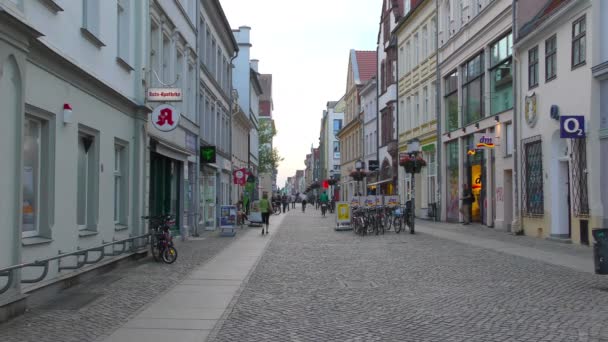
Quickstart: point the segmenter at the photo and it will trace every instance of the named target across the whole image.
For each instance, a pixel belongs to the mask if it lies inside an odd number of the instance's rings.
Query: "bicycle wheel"
[[[394,229],[396,234],[400,233],[402,226],[402,221],[401,217],[397,216],[395,216],[393,222]]]
[[[176,261],[178,254],[176,249],[172,246],[167,246],[163,251],[163,261],[168,264],[171,264]]]
[[[161,259],[161,252],[159,246],[159,241],[157,237],[153,233],[150,244],[151,252],[153,259],[158,263]]]

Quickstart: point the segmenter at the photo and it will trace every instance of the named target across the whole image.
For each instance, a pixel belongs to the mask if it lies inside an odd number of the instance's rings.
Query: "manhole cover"
[[[338,280],[338,281],[342,287],[346,288],[355,289],[364,289],[377,288],[378,286],[375,282],[371,281],[351,280]]]
[[[92,293],[65,293],[67,294],[62,294],[56,297],[52,300],[40,306],[39,309],[46,310],[78,310],[89,304],[94,301],[98,298],[102,296],[102,294]]]

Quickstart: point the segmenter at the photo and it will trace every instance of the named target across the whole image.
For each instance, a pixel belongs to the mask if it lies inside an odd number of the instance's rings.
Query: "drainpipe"
[[[396,133],[397,154],[396,158],[396,162],[399,163],[399,61],[398,50],[399,52],[398,43],[398,37],[397,39],[397,49],[396,56],[397,54],[395,71],[396,77],[396,90],[395,107],[396,125],[395,129]],[[397,176],[396,174],[397,179],[395,191],[394,193],[399,194],[399,166],[397,163]],[[380,168],[380,163],[379,166]]]
[[[438,0],[434,2],[436,7],[435,14],[436,19],[435,24],[436,34],[434,47],[436,55],[436,75],[435,98],[436,121],[437,125],[436,132],[437,137],[436,150],[436,170],[435,172],[437,184],[436,193],[439,188],[438,196],[435,200],[436,205],[435,216],[435,220],[441,221],[442,205],[441,192],[442,186],[442,155],[441,157],[442,149],[442,145],[441,134],[442,130],[441,119],[441,102],[440,85],[441,77],[439,65],[439,57],[438,59],[439,51],[438,49],[439,45],[438,41],[439,23],[438,13],[439,9],[439,2]]]
[[[514,82],[513,93],[514,98],[513,105],[513,160],[514,164],[513,169],[513,182],[514,190],[513,207],[514,209],[513,220],[511,224],[511,233],[520,234],[523,232],[523,227],[521,223],[521,212],[519,196],[518,154],[518,128],[519,124],[517,107],[518,103],[518,91],[517,83],[519,70],[516,66],[520,63],[517,54],[514,50],[513,53],[513,58],[514,60],[513,67]],[[518,38],[516,9],[517,2],[516,0],[512,0],[513,36],[515,42]]]
[[[234,66],[233,62],[238,56],[238,50],[233,52],[230,62],[230,73],[229,78],[230,82],[229,93],[229,120],[230,124],[229,137],[229,155],[232,162],[233,150],[233,145],[232,140],[233,134],[232,130],[233,126],[232,124],[233,112],[233,102],[234,98],[232,86],[232,71]],[[230,201],[233,201],[233,188],[234,184],[229,185],[229,197]],[[235,171],[234,170],[234,166],[231,162],[232,167],[231,168],[231,172]],[[238,202],[238,197],[236,202],[234,203]],[[230,179],[233,176],[231,175]]]
[[[376,135],[376,160],[378,163],[377,175],[380,173],[379,168],[380,168],[379,157],[379,123],[380,119],[379,106],[379,100],[380,94],[379,87],[381,87],[380,77],[378,77],[382,75],[378,75],[376,79]],[[379,48],[377,45],[376,56],[376,61],[378,61],[379,52]],[[377,195],[381,195],[381,191],[377,190],[376,193]],[[397,119],[397,128],[398,126],[398,117]],[[377,181],[379,180],[379,177],[376,177]],[[378,185],[376,185],[376,189],[378,189]],[[397,191],[398,187],[396,190]]]

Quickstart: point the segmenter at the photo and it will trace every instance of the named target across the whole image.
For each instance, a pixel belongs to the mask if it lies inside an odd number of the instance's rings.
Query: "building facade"
[[[378,151],[379,171],[377,180],[378,194],[384,194],[391,195],[397,193],[397,167],[398,163],[397,128],[397,45],[396,38],[391,33],[402,16],[410,10],[412,0],[382,0],[382,8],[381,21],[379,26],[376,56],[377,60],[376,73],[378,77],[377,87],[378,101]]]
[[[272,115],[273,110],[272,91],[272,74],[260,74],[259,79],[262,93],[260,94],[259,109],[259,113],[260,125],[266,122],[274,130],[276,131],[274,119]],[[260,185],[263,192],[265,191],[270,194],[277,190],[276,177],[277,173],[277,169],[272,169],[260,174]],[[272,140],[264,146],[260,145],[260,149],[265,149],[271,152],[274,146]]]
[[[600,156],[599,121],[599,105],[601,101],[601,84],[592,74],[592,66],[601,64],[600,49],[601,16],[602,2],[586,1],[559,1],[517,2],[517,42],[514,53],[520,62],[517,75],[517,114],[518,124],[517,135],[521,143],[519,164],[521,169],[521,222],[526,235],[555,238],[589,245],[592,227],[601,227],[603,219],[602,190],[607,189],[595,185],[601,184],[600,159],[590,156]],[[560,124],[560,120],[573,115],[582,116],[584,123],[591,123],[590,127],[567,138],[562,136],[565,128]],[[576,93],[590,96],[571,96]]]
[[[341,177],[340,175],[341,198],[347,200],[357,192],[364,193],[359,182],[355,181],[350,175],[351,171],[355,171],[355,163],[362,158],[363,144],[363,127],[360,106],[360,91],[364,84],[376,74],[376,51],[361,51],[351,50],[349,57],[346,92],[344,98],[345,104],[343,128],[338,132],[337,136],[340,141],[341,154],[340,169]]]
[[[0,268],[101,245],[106,241],[118,240],[147,233],[141,216],[147,214],[146,179],[146,123],[150,109],[145,106],[144,85],[148,46],[147,21],[149,10],[147,1],[90,2],[84,1],[62,2],[61,6],[47,6],[40,1],[2,0],[0,6],[0,99],[3,106],[1,115],[5,123],[0,126],[0,154],[4,157],[0,167],[0,224],[4,236],[0,243]],[[0,295],[0,302],[8,303],[25,299],[22,295],[41,287],[79,273],[82,269],[71,270],[64,268],[55,260],[49,262],[48,272],[41,283],[23,285],[14,280],[7,291]],[[20,272],[15,279],[31,279],[40,276],[40,268],[28,268]],[[63,265],[72,265],[72,260],[64,259]],[[4,287],[7,277],[3,275],[0,287]]]
[[[376,80],[375,77],[367,81],[361,91],[361,114],[363,121],[363,160],[369,171],[370,161],[377,162],[378,158],[377,140],[377,127],[378,123],[377,118],[377,108]],[[364,184],[363,188],[366,189],[366,193],[376,193],[376,189],[379,185],[376,181],[378,177],[372,177],[370,172],[370,176],[364,180]]]
[[[436,3],[432,0],[413,1],[411,8],[400,21],[395,31],[398,47],[398,62],[399,93],[398,97],[399,149],[400,154],[406,153],[408,142],[413,139],[419,139],[422,150],[422,157],[428,163],[416,176],[415,183],[416,189],[412,189],[411,174],[406,174],[402,166],[398,168],[399,182],[400,196],[402,204],[411,199],[412,192],[415,191],[415,201],[416,215],[420,217],[430,217],[435,215],[436,203],[439,199],[437,177],[437,145],[436,76],[437,59],[436,48]]]

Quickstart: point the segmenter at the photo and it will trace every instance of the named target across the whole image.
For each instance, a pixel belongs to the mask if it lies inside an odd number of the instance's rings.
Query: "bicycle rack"
[[[79,248],[75,251],[67,253],[59,252],[57,256],[31,262],[18,264],[0,269],[0,277],[6,277],[6,284],[0,288],[0,295],[9,290],[16,278],[16,271],[29,267],[43,267],[41,275],[35,278],[27,279],[21,279],[19,283],[25,283],[29,284],[39,282],[45,279],[48,274],[50,261],[57,260],[58,267],[58,271],[79,269],[88,264],[94,264],[101,261],[106,256],[118,256],[128,251],[133,252],[139,249],[144,248],[148,245],[150,233],[146,233],[138,236],[133,236],[126,239],[118,240],[113,239],[113,242],[108,242],[102,241],[102,245],[90,248],[84,249]],[[76,256],[76,261],[75,265],[61,266],[62,259]],[[112,252],[106,254],[105,249],[112,246]],[[90,253],[100,253],[96,258],[92,258]],[[115,245],[121,245],[120,250],[113,249]],[[130,244],[128,250],[126,244]],[[141,240],[142,244],[137,242]]]

